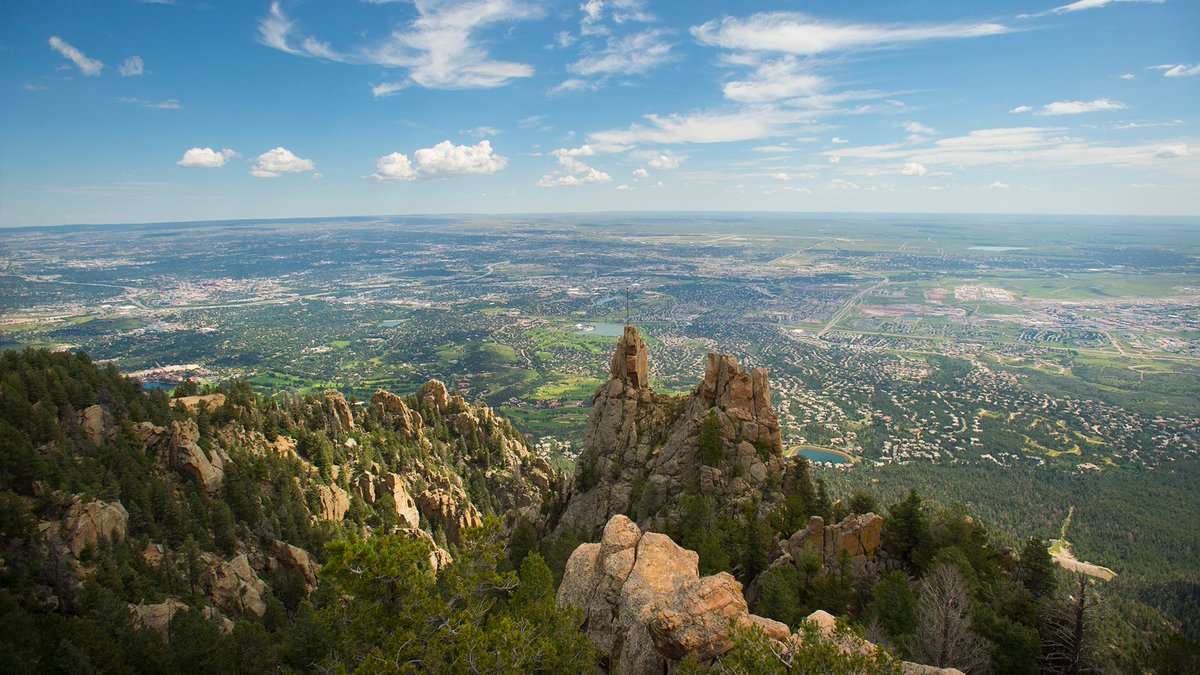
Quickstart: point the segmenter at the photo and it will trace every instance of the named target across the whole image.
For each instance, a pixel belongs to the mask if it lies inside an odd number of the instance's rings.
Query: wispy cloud
[[[1195,65],[1181,64],[1162,64],[1164,65],[1152,66],[1146,70],[1162,70],[1164,77],[1174,77],[1191,76],[1200,74],[1200,64]]]
[[[527,64],[493,59],[479,41],[478,33],[485,28],[500,23],[530,19],[541,15],[541,6],[514,0],[413,0],[418,16],[406,26],[395,30],[386,39],[340,50],[312,36],[303,35],[278,1],[271,3],[267,16],[259,20],[259,41],[267,46],[290,54],[353,64],[382,66],[407,70],[405,80],[374,84],[371,89],[377,98],[394,93],[411,84],[432,89],[494,88],[533,74],[533,67]]]
[[[122,97],[117,100],[123,103],[138,105],[149,109],[172,110],[182,109],[182,106],[178,100],[170,99],[156,102],[132,97]]]
[[[808,56],[830,52],[891,47],[930,40],[979,37],[1009,32],[1010,28],[998,23],[952,23],[895,25],[889,24],[848,23],[814,19],[804,14],[792,12],[765,12],[742,18],[727,17],[692,27],[691,32],[703,44],[744,51],[769,51]]]
[[[1100,8],[1116,3],[1138,3],[1163,4],[1166,0],[1076,0],[1078,1],[1052,8],[1043,12],[1032,14],[1020,14],[1018,18],[1032,18],[1050,15],[1057,15],[1084,10]]]
[[[1034,114],[1047,116],[1068,115],[1102,111],[1113,111],[1124,110],[1129,107],[1122,102],[1105,99],[1097,99],[1090,101],[1068,101],[1054,102],[1043,105],[1039,111]]]
[[[121,76],[125,77],[142,75],[144,71],[144,62],[141,57],[136,55],[127,58],[119,67],[118,71]]]
[[[49,46],[55,51],[72,62],[83,75],[95,77],[100,75],[104,65],[100,60],[89,58],[78,49],[56,36],[51,36],[48,41]]]
[[[589,142],[607,150],[625,149],[643,143],[667,144],[714,143],[756,140],[780,136],[791,126],[803,122],[806,118],[798,113],[767,109],[763,110],[748,110],[732,113],[701,112],[686,114],[674,114],[663,116],[652,114],[644,116],[644,122],[631,125],[626,129],[618,129],[595,132],[589,135]]]

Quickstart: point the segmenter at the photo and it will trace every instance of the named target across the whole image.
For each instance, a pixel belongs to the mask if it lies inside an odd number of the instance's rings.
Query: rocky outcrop
[[[341,522],[350,508],[349,493],[337,485],[317,485],[318,511],[315,516],[318,520],[332,522]]]
[[[186,478],[196,481],[209,495],[219,492],[223,480],[224,466],[230,459],[219,446],[214,446],[213,454],[208,456],[199,445],[200,433],[194,420],[189,419],[182,421],[173,421],[168,429],[145,422],[138,423],[134,429],[149,451],[154,452],[159,462]]]
[[[189,412],[193,413],[198,412],[201,406],[211,411],[223,406],[226,400],[226,395],[218,393],[217,394],[186,396],[172,399],[172,404],[178,407],[184,408]]]
[[[298,577],[303,580],[305,593],[311,592],[318,585],[318,573],[321,566],[311,559],[307,551],[298,547],[277,540],[272,543],[272,548],[271,568],[282,568],[287,573]]]
[[[108,414],[103,407],[97,404],[88,407],[77,413],[77,420],[80,427],[88,441],[93,447],[98,448],[107,440],[111,440],[115,435],[115,430],[112,426]]]
[[[207,568],[204,585],[207,594],[215,606],[227,612],[248,613],[262,618],[266,610],[266,598],[270,591],[266,584],[259,578],[250,565],[247,556],[243,553],[225,561],[210,553],[202,553],[200,559]]]
[[[376,481],[376,490],[379,496],[387,495],[391,497],[392,504],[399,519],[401,528],[419,528],[420,514],[416,502],[410,494],[406,480],[397,473],[388,473]]]
[[[79,558],[85,548],[97,546],[101,541],[119,541],[125,538],[128,519],[128,512],[120,502],[86,501],[83,495],[75,495],[63,518],[58,532],[63,543],[75,558]]]
[[[402,398],[379,388],[371,398],[371,406],[377,410],[382,418],[387,421],[408,440],[414,440],[420,437],[423,426],[423,422],[421,416],[417,411],[411,410]]]
[[[665,535],[643,531],[625,516],[616,515],[606,525],[600,542],[580,545],[568,559],[557,597],[559,606],[575,606],[584,612],[583,630],[602,653],[606,653],[616,673],[673,673],[683,659],[708,665],[732,649],[731,628],[759,628],[779,654],[785,654],[810,639],[802,629],[793,634],[785,624],[749,613],[740,583],[726,572],[700,578],[697,553],[681,548]],[[836,618],[820,609],[807,617],[822,639],[830,641],[844,653],[874,654],[879,647],[853,634],[838,630]],[[963,675],[957,671],[904,662],[901,667],[906,675]]]
[[[430,566],[435,572],[439,571],[453,562],[453,558],[449,552],[438,546],[432,537],[429,533],[420,529],[413,528],[409,529],[401,530],[402,534],[411,539],[421,542],[427,546],[430,552],[429,557]]]
[[[647,355],[644,342],[634,327],[627,327],[615,350],[610,371],[612,378],[594,394],[592,410],[584,434],[582,450],[558,531],[578,529],[595,536],[613,514],[629,514],[643,527],[662,527],[679,517],[679,498],[689,492],[711,497],[730,513],[747,500],[758,499],[768,508],[781,497],[779,486],[786,480],[780,424],[771,404],[766,370],[741,370],[732,355],[708,354],[704,379],[687,396],[673,397],[655,393],[646,382]],[[716,455],[705,460],[701,452],[701,431],[711,416],[718,432]]]
[[[698,555],[676,545],[668,536],[651,532],[643,533],[637,525],[620,514],[609,521],[599,544],[582,544],[569,558],[557,598],[559,604],[577,606],[585,612],[585,632],[602,652],[607,653],[618,672],[642,673],[663,671],[686,657],[704,663],[728,651],[732,646],[729,635],[729,626],[757,626],[775,639],[786,640],[790,634],[786,625],[750,614],[741,592],[741,584],[726,572],[702,578],[698,575]]]
[[[332,419],[336,422],[338,431],[350,431],[355,429],[355,424],[351,408],[342,393],[336,390],[329,389],[323,392],[323,396],[329,408]]]
[[[418,509],[434,527],[440,526],[445,533],[447,541],[453,544],[460,543],[462,531],[469,528],[482,526],[482,516],[462,488],[441,477],[436,477],[442,480],[417,496],[415,501]]]
[[[177,613],[189,610],[189,606],[173,598],[168,598],[165,602],[153,604],[129,604],[129,608],[134,617],[135,623],[158,634],[163,641],[169,641],[169,631],[171,622]],[[234,623],[213,607],[204,607],[201,611],[206,619],[216,624],[221,631],[227,634],[231,633],[234,627]]]
[[[420,397],[423,405],[439,412],[445,412],[449,406],[451,398],[447,389],[443,382],[434,379],[427,382],[422,388]]]

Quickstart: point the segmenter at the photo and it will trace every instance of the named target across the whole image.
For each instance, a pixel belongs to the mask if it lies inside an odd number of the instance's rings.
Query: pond
[[[844,455],[826,450],[813,447],[802,447],[797,453],[812,462],[817,463],[849,464],[851,460]]]
[[[624,325],[615,323],[597,323],[595,324],[577,324],[577,331],[582,334],[605,337],[621,337],[624,333]]]

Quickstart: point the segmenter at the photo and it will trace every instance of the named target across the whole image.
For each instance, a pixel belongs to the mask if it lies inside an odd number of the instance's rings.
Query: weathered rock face
[[[646,384],[646,348],[637,331],[630,326],[618,344],[611,366],[612,378],[595,393],[576,472],[558,530],[580,529],[594,536],[612,515],[629,514],[643,527],[664,527],[679,515],[679,498],[689,491],[712,497],[730,512],[747,500],[758,498],[768,507],[781,496],[779,489],[785,478],[780,424],[771,406],[766,370],[741,371],[734,356],[708,354],[704,379],[688,396],[672,397],[656,393]],[[700,453],[700,430],[711,413],[717,420],[720,450],[718,462],[705,466]]]
[[[874,513],[850,515],[837,524],[825,526],[822,518],[818,516],[811,517],[808,526],[779,543],[779,554],[771,567],[793,562],[807,549],[819,553],[826,567],[835,565],[843,552],[849,557],[853,569],[860,573],[865,570],[867,559],[874,555],[880,545],[883,519]]]
[[[444,479],[416,497],[416,505],[420,512],[425,516],[432,526],[441,526],[445,532],[447,541],[451,543],[460,543],[462,531],[467,528],[482,526],[482,516],[462,488]]]
[[[355,423],[351,409],[346,399],[339,391],[330,389],[323,392],[323,396],[330,410],[332,417],[336,422],[339,430],[346,431],[355,429]]]
[[[402,398],[384,390],[380,389],[376,391],[371,400],[371,405],[377,409],[383,418],[391,422],[394,426],[405,438],[412,440],[420,437],[423,426],[423,422],[419,413],[410,409]]]
[[[336,522],[343,520],[350,506],[349,495],[345,490],[336,485],[318,485],[317,489],[319,504],[319,508],[316,518],[323,521]]]
[[[74,557],[78,558],[85,548],[96,545],[103,540],[121,541],[125,538],[128,519],[128,512],[120,502],[84,501],[83,495],[76,495],[66,513],[61,525],[61,538]]]
[[[136,425],[136,432],[149,450],[155,452],[159,462],[187,478],[198,482],[205,491],[211,494],[219,492],[223,480],[224,464],[230,459],[217,445],[211,459],[199,445],[200,433],[194,420],[189,419],[182,421],[173,421],[169,429],[142,422]]]
[[[423,404],[440,412],[445,412],[450,404],[450,395],[444,383],[438,380],[430,380],[423,386],[420,397]]]
[[[648,387],[648,353],[645,345],[636,328],[632,326],[625,326],[624,335],[618,340],[617,347],[614,352],[610,368],[611,378],[621,380],[636,388]]]
[[[259,578],[250,565],[247,556],[243,553],[225,561],[210,553],[202,553],[200,559],[208,568],[204,583],[205,589],[214,605],[227,612],[249,613],[259,617],[263,616],[266,610],[266,598],[270,591],[266,584]]]
[[[114,435],[114,431],[103,407],[97,404],[88,407],[76,414],[81,429],[91,445],[98,448],[107,440],[111,440]]]
[[[429,559],[431,568],[435,571],[439,571],[453,562],[453,559],[449,552],[438,546],[429,533],[420,529],[413,528],[400,531],[407,537],[419,541],[427,545],[430,551]]]
[[[169,638],[169,630],[170,624],[176,613],[190,609],[187,605],[173,598],[169,598],[162,603],[129,605],[129,609],[133,613],[136,623],[156,633],[166,642]]]
[[[618,515],[609,520],[600,543],[580,545],[569,559],[557,597],[559,605],[573,605],[585,611],[586,632],[599,649],[608,654],[619,672],[642,673],[659,672],[687,657],[703,663],[727,652],[732,646],[729,636],[730,621],[739,626],[760,626],[769,636],[783,641],[791,634],[786,625],[749,614],[739,583],[728,573],[699,578],[697,554],[679,547],[666,536],[650,532],[644,533],[628,518]]]
[[[272,543],[273,562],[291,574],[297,575],[304,580],[305,593],[311,592],[318,584],[318,573],[320,569],[320,565],[313,561],[304,549],[277,540]]]

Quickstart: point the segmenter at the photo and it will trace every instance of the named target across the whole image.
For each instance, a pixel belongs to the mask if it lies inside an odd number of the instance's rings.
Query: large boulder
[[[462,488],[447,481],[428,488],[416,497],[415,502],[421,514],[425,516],[431,526],[441,526],[449,543],[456,544],[460,542],[463,529],[482,526],[482,516]]]
[[[444,414],[450,403],[450,395],[444,383],[439,380],[434,379],[429,381],[423,386],[420,397],[423,404],[428,407]]]
[[[706,663],[732,648],[728,626],[758,626],[774,639],[785,640],[790,634],[785,625],[749,613],[739,582],[726,573],[701,578],[698,573],[698,555],[680,547],[664,535],[643,531],[625,516],[618,515],[609,520],[600,543],[580,545],[568,560],[557,597],[559,605],[573,605],[585,611],[585,632],[620,672],[660,672],[686,658]]]
[[[321,566],[312,560],[308,552],[301,548],[277,540],[272,543],[273,564],[284,570],[289,574],[302,578],[306,593],[314,589],[318,583],[318,574]]]
[[[414,529],[419,527],[420,514],[416,502],[409,492],[407,483],[403,477],[395,473],[387,473],[376,480],[375,489],[378,499],[385,495],[389,495],[401,527]]]
[[[189,610],[187,605],[173,598],[169,598],[162,603],[129,605],[129,609],[134,616],[135,623],[158,634],[165,643],[169,638],[169,630],[171,621],[178,612]]]
[[[120,502],[86,501],[83,495],[76,495],[67,510],[60,527],[60,537],[73,556],[77,559],[87,547],[93,547],[106,540],[119,541],[124,539],[129,516],[127,511]]]
[[[224,465],[230,458],[216,445],[211,457],[199,446],[200,432],[194,420],[188,419],[181,421],[173,421],[168,429],[145,422],[137,423],[135,430],[140,439],[144,442],[148,450],[154,452],[159,462],[186,478],[196,481],[209,495],[219,492],[223,479]]]
[[[247,556],[243,553],[225,561],[210,553],[201,553],[201,560],[208,568],[204,581],[205,589],[214,605],[227,612],[248,613],[261,618],[266,612],[266,598],[270,592],[269,588],[257,575],[249,563]]]
[[[111,440],[116,433],[107,417],[107,414],[103,407],[97,404],[88,407],[78,413],[77,418],[80,428],[92,446],[98,448],[106,440]]]

